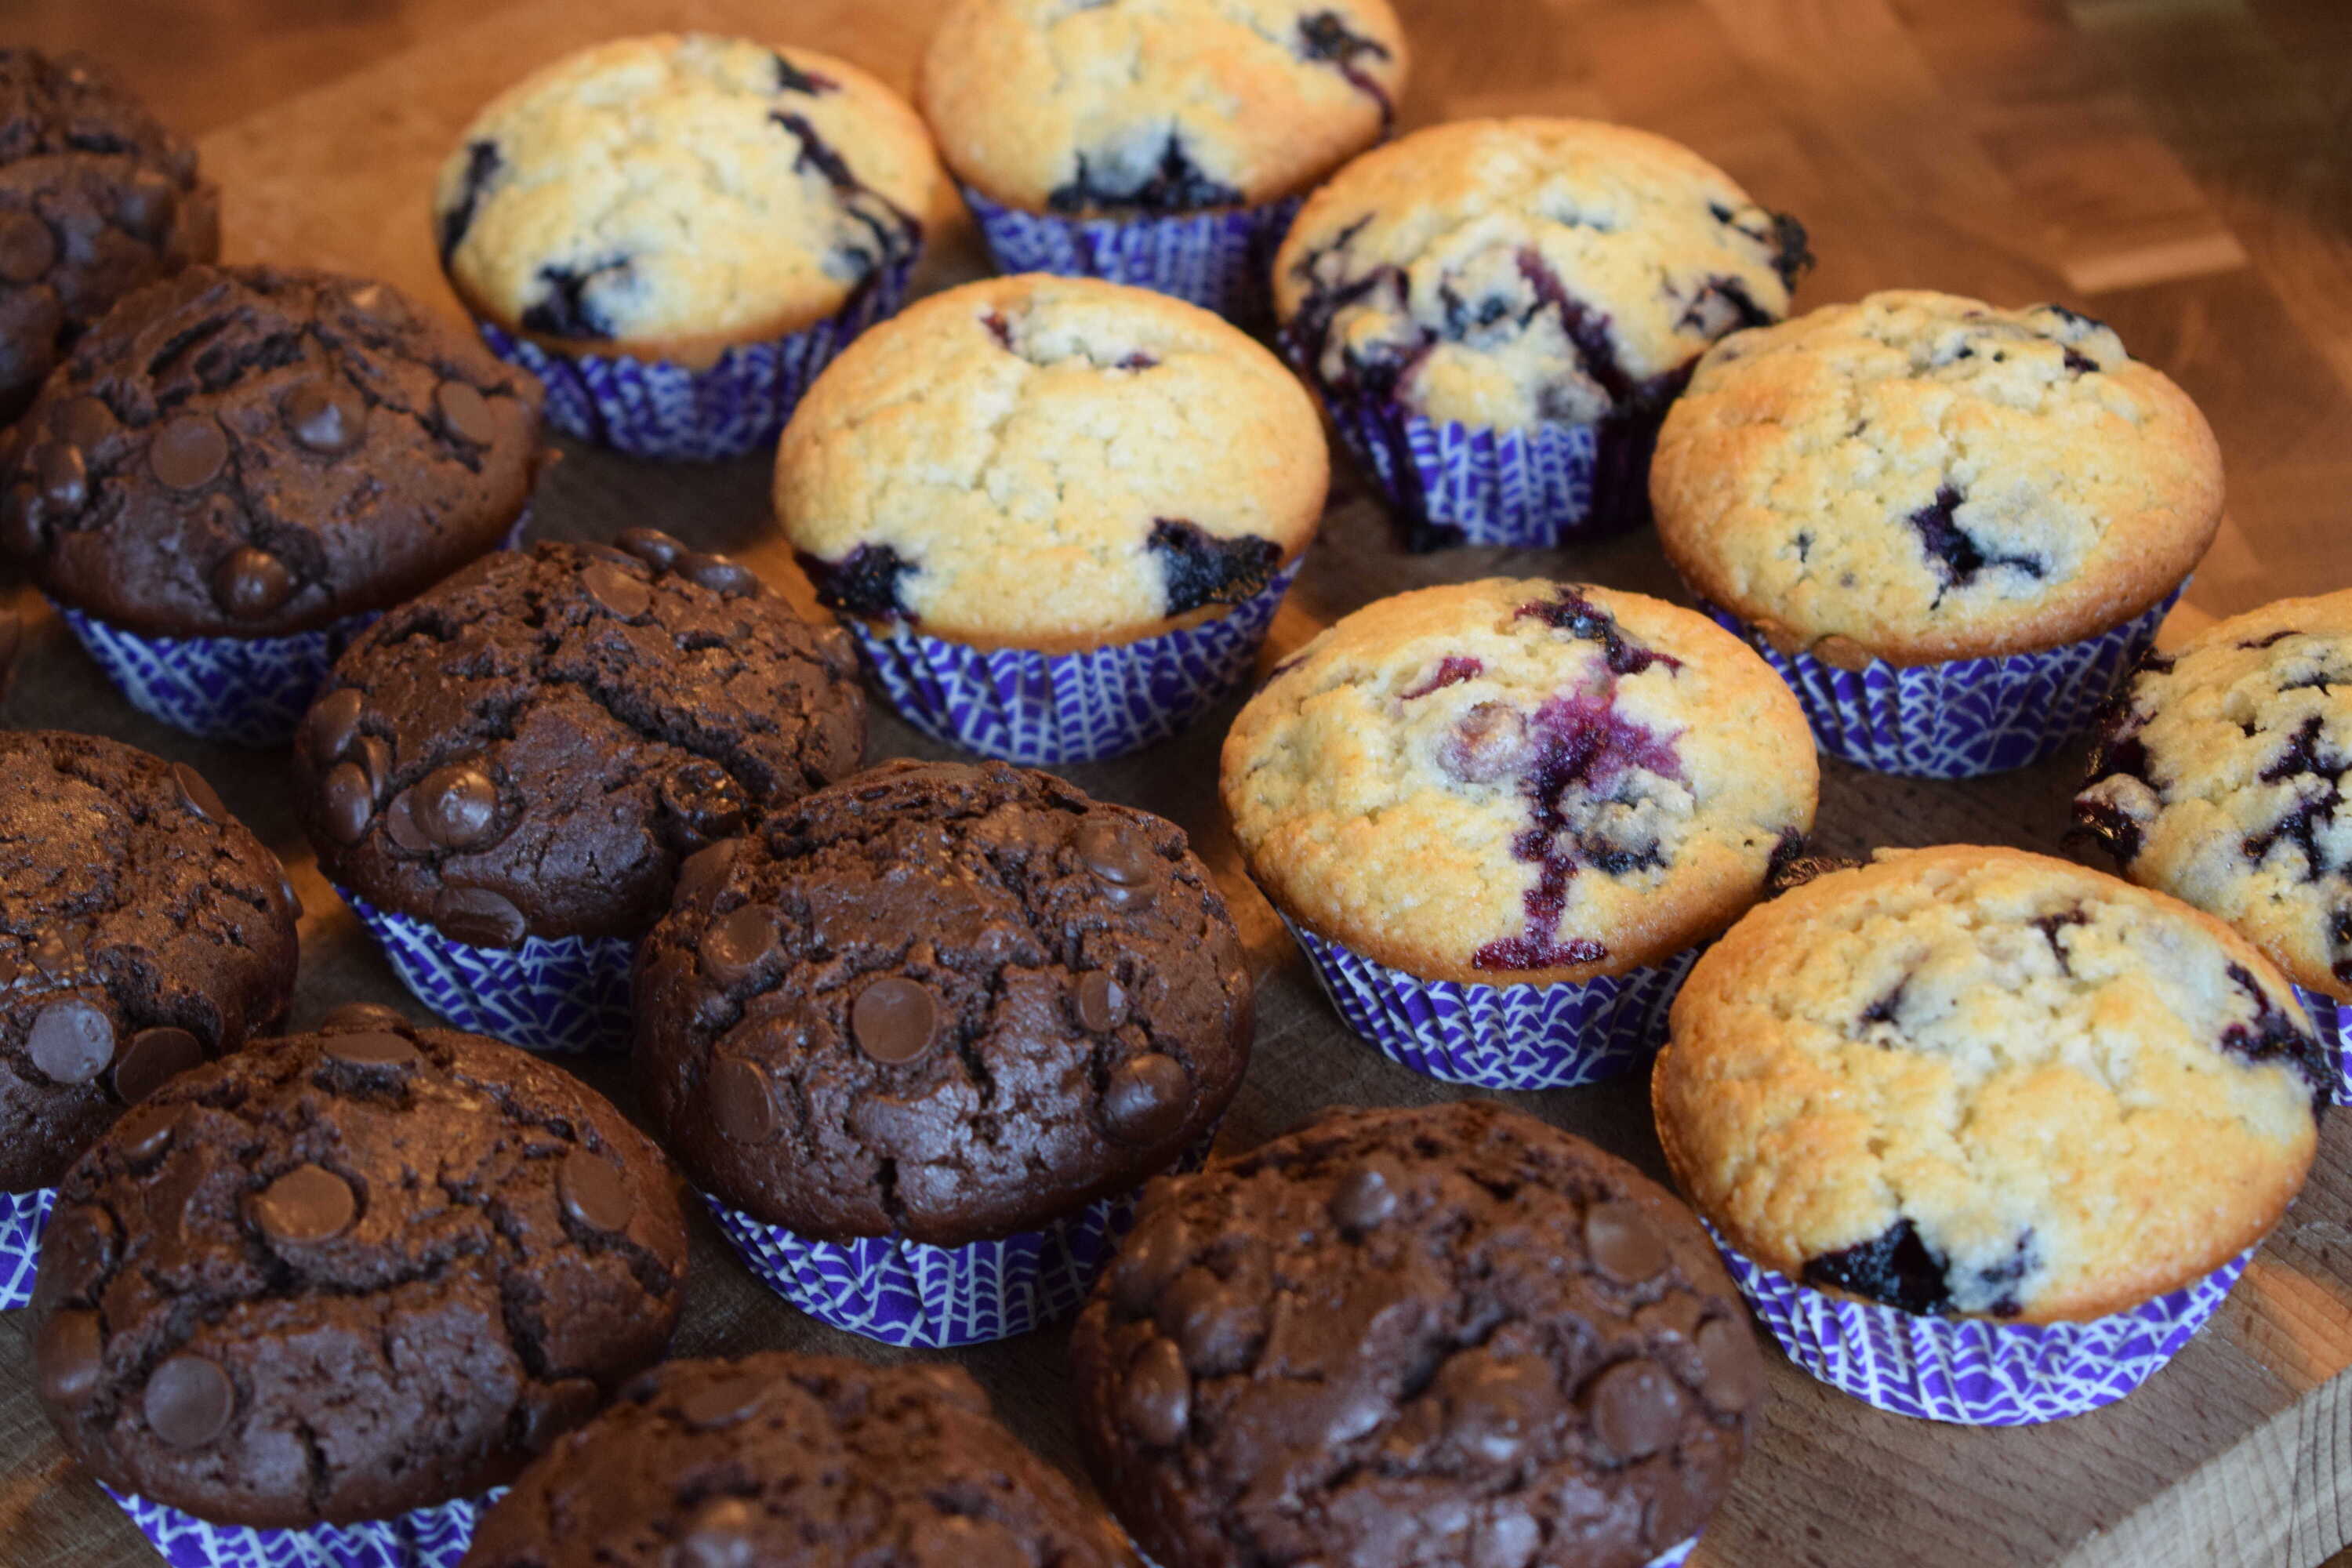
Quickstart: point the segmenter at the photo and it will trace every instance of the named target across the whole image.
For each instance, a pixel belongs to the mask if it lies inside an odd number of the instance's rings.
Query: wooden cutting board
[[[1632,121],[1687,141],[1812,227],[1821,261],[1801,304],[1897,285],[1937,285],[2011,303],[2055,297],[2104,316],[2205,405],[2231,461],[2233,518],[2170,627],[2352,582],[2343,497],[2352,489],[2352,328],[2343,82],[2352,31],[2338,0],[1948,4],[1937,0],[1421,0],[1402,6],[1419,54],[1406,123],[1489,112],[1561,111]],[[1771,1402],[1739,1480],[1693,1561],[1710,1567],[2111,1564],[2145,1568],[2304,1568],[2352,1537],[2352,1119],[2327,1129],[2311,1186],[2211,1326],[2144,1390],[2113,1410],[2035,1430],[1955,1430],[1873,1412],[1773,1362]],[[31,31],[119,52],[159,107],[211,126],[203,156],[225,188],[231,255],[375,273],[454,311],[427,243],[426,195],[436,164],[477,104],[537,63],[604,37],[682,25],[740,32],[847,55],[906,88],[936,5],[404,0],[338,8],[296,24],[266,0],[90,7],[85,0],[18,0]],[[1223,1141],[1245,1148],[1328,1103],[1414,1103],[1454,1093],[1388,1064],[1341,1029],[1240,867],[1214,805],[1213,765],[1233,704],[1145,757],[1068,771],[1083,786],[1179,820],[1223,878],[1263,984],[1257,1055]],[[298,1026],[345,999],[408,1000],[316,869],[285,805],[280,759],[194,744],[132,713],[12,578],[0,584],[37,615],[26,668],[0,722],[95,730],[196,764],[289,864],[307,905]],[[1367,600],[1412,585],[1504,573],[1568,576],[1676,595],[1648,533],[1569,552],[1398,553],[1377,505],[1343,473],[1323,536],[1276,626],[1269,661]],[[572,449],[538,498],[540,533],[596,539],[646,521],[747,558],[806,599],[768,523],[765,462],[658,468]],[[30,1395],[24,1314],[0,1316],[0,1562],[24,1568],[152,1563],[143,1543],[53,1441]],[[1998,841],[2081,856],[2063,837],[2079,753],[2029,773],[1951,785],[1875,777],[1826,763],[1819,847]],[[704,1224],[680,1354],[794,1346],[897,1357],[802,1318],[752,1280]],[[960,1353],[1023,1435],[1075,1467],[1059,1332]],[[1662,1173],[1640,1075],[1601,1088],[1507,1098]],[[951,281],[979,269],[968,232],[950,225],[928,281]],[[943,754],[885,717],[870,754]],[[357,58],[362,69],[289,96],[289,79]],[[606,1065],[587,1074],[627,1103],[625,1075]],[[268,90],[271,106],[241,114],[239,95]]]

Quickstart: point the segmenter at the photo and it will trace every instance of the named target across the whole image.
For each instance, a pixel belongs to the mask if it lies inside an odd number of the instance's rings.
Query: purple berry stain
[[[1473,679],[1483,673],[1485,668],[1482,660],[1471,656],[1446,655],[1442,658],[1438,667],[1423,682],[1399,694],[1399,701],[1409,701],[1427,697],[1441,689]]]
[[[1601,642],[1610,672],[1621,677],[1639,674],[1655,665],[1679,671],[1681,660],[1652,650],[1628,637],[1616,618],[1588,598],[1579,584],[1559,584],[1555,600],[1538,601],[1520,606],[1515,616],[1538,620],[1578,639]]]

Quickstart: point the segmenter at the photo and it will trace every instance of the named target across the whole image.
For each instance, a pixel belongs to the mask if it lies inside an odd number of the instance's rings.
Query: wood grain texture
[[[1406,123],[1485,112],[1572,112],[1630,121],[1688,142],[1811,226],[1821,259],[1801,305],[1906,283],[2088,308],[2186,385],[2213,420],[2231,468],[2231,519],[2171,628],[2352,578],[2352,6],[2319,0],[1406,0],[1418,60]],[[2025,1432],[1960,1431],[1888,1417],[1830,1393],[1779,1363],[1757,1449],[1695,1562],[1741,1568],[2066,1564],[2071,1568],[2307,1568],[2352,1536],[2352,1120],[2329,1127],[2312,1186],[2210,1328],[2138,1395],[2101,1415]],[[733,29],[848,55],[904,88],[936,3],[757,0],[12,0],[10,37],[109,54],[161,110],[202,133],[207,167],[224,183],[232,253],[378,273],[453,310],[427,243],[426,191],[436,164],[476,104],[530,67],[597,37],[667,26]],[[1210,787],[1227,709],[1143,760],[1069,771],[1085,787],[1169,815],[1187,827],[1231,894],[1264,986],[1256,1059],[1224,1137],[1246,1147],[1325,1102],[1414,1103],[1445,1095],[1345,1037],[1241,871]],[[311,862],[284,804],[278,760],[188,743],[131,713],[45,616],[1,723],[95,729],[194,763],[289,862],[309,907],[298,1024],[346,999],[405,1000]],[[1366,600],[1412,585],[1508,571],[1676,592],[1647,533],[1575,551],[1399,555],[1377,508],[1344,478],[1320,543],[1276,623],[1271,658]],[[647,468],[574,450],[540,496],[541,532],[593,539],[652,520],[710,548],[735,549],[805,594],[769,534],[762,460],[698,469]],[[29,1399],[22,1314],[0,1321],[0,1562],[15,1568],[113,1568],[154,1558],[59,1451]],[[2024,774],[1950,785],[1883,779],[1825,764],[1822,848],[1995,840],[2059,852],[2077,755]],[[799,1344],[894,1357],[800,1319],[749,1278],[702,1225],[682,1354]],[[1072,1462],[1058,1334],[961,1354],[1033,1443]],[[1591,1089],[1509,1098],[1658,1172],[1639,1078]],[[975,271],[968,234],[949,232],[929,281]],[[872,755],[940,752],[886,720]],[[625,1075],[607,1064],[588,1074],[626,1101]]]

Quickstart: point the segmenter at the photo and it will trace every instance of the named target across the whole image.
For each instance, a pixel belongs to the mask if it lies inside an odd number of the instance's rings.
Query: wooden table
[[[1633,121],[1686,141],[1811,227],[1821,260],[1801,304],[1902,284],[1940,286],[2013,303],[2054,297],[2104,317],[2201,402],[2230,458],[2231,518],[2172,626],[2352,582],[2352,5],[2315,0],[1415,0],[1404,6],[1418,56],[1405,123],[1503,111],[1571,112]],[[2210,1328],[2138,1395],[2101,1415],[2021,1432],[1949,1429],[1884,1415],[1828,1391],[1779,1363],[1755,1451],[1695,1561],[1706,1565],[2310,1565],[2352,1540],[2352,1119],[2327,1129],[2312,1185]],[[430,172],[475,105],[531,66],[597,37],[680,25],[764,35],[853,57],[904,88],[936,4],[755,0],[10,0],[0,34],[110,54],[158,110],[202,136],[205,166],[225,185],[230,253],[382,274],[451,310],[425,238]],[[1226,1128],[1227,1146],[1248,1146],[1328,1101],[1412,1103],[1448,1092],[1387,1064],[1343,1033],[1238,866],[1210,787],[1227,710],[1140,762],[1070,770],[1082,784],[1184,823],[1233,895],[1264,983],[1255,1065]],[[406,1000],[314,867],[285,805],[278,759],[192,744],[131,712],[46,618],[1,722],[98,730],[196,763],[290,864],[308,906],[298,1025],[344,999]],[[1276,624],[1272,658],[1360,602],[1411,584],[1511,571],[1675,592],[1647,534],[1574,552],[1400,556],[1361,488],[1343,477],[1320,544]],[[154,1558],[52,1440],[29,1395],[23,1313],[0,1318],[0,1561],[17,1568],[111,1568]],[[768,538],[764,463],[658,469],[574,450],[539,498],[541,532],[593,538],[648,520],[793,577]],[[2076,755],[2025,774],[1951,785],[1883,779],[1826,764],[1821,847],[1998,840],[2059,851]],[[806,1344],[890,1355],[803,1320],[747,1277],[704,1226],[681,1353]],[[1013,1423],[1057,1461],[1073,1460],[1057,1333],[964,1353]],[[1608,1087],[1514,1098],[1657,1171],[1640,1076]],[[934,282],[977,268],[968,236],[950,235]],[[885,720],[872,754],[937,752]]]

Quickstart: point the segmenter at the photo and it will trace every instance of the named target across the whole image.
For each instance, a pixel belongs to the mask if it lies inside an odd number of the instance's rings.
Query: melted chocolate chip
[[[680,763],[661,777],[657,787],[660,801],[689,847],[724,839],[741,831],[752,805],[741,785],[719,763],[697,757]]]
[[[156,479],[168,489],[183,491],[199,489],[217,477],[228,462],[229,448],[226,434],[211,417],[200,415],[183,415],[163,425],[150,440],[149,465]]]
[[[36,282],[46,276],[58,258],[57,240],[48,225],[34,213],[19,210],[0,215],[0,279],[21,285]]]
[[[1336,1186],[1329,1205],[1330,1217],[1345,1235],[1354,1237],[1367,1234],[1391,1219],[1399,1206],[1398,1173],[1389,1162],[1375,1159],[1360,1165],[1343,1177]]]
[[[689,1426],[699,1431],[719,1430],[733,1426],[750,1418],[765,1402],[771,1386],[755,1376],[723,1377],[688,1391],[677,1399],[676,1408],[680,1418]]]
[[[208,822],[224,825],[234,821],[219,795],[196,770],[184,763],[174,763],[171,768],[171,775],[183,807]]]
[[[1127,992],[1111,974],[1104,971],[1090,971],[1079,977],[1072,992],[1075,1009],[1081,1026],[1092,1033],[1108,1033],[1124,1023],[1128,1015]]]
[[[435,900],[432,921],[447,939],[464,945],[495,949],[514,948],[524,940],[528,927],[526,920],[511,900],[492,889],[463,886],[445,888]]]
[[[775,1136],[781,1122],[772,1083],[765,1070],[756,1063],[732,1057],[721,1059],[713,1069],[707,1088],[711,1113],[721,1134],[733,1142],[754,1145],[764,1144]]]
[[[63,440],[87,453],[117,431],[121,427],[110,406],[101,399],[93,395],[81,395],[65,404],[56,417],[55,427]]]
[[[681,866],[673,895],[673,907],[686,908],[705,902],[725,879],[737,851],[736,841],[730,839],[712,844],[690,856]]]
[[[345,1232],[357,1215],[357,1198],[346,1180],[316,1163],[305,1163],[280,1176],[251,1201],[250,1213],[255,1225],[269,1238],[283,1245],[309,1245],[329,1240]]]
[[[627,1181],[611,1162],[585,1148],[575,1148],[564,1156],[558,1173],[558,1191],[565,1213],[576,1222],[596,1231],[616,1234],[625,1231],[636,1209]]]
[[[687,547],[672,535],[658,530],[647,528],[632,528],[622,532],[614,542],[619,549],[642,561],[657,572],[670,571],[687,552]]]
[[[1597,1205],[1587,1213],[1584,1224],[1584,1242],[1588,1256],[1599,1272],[1622,1285],[1639,1284],[1654,1277],[1668,1262],[1666,1245],[1640,1206],[1630,1202],[1613,1201]]]
[[[462,381],[447,380],[439,384],[435,395],[436,406],[446,429],[472,445],[486,447],[492,445],[498,434],[498,421],[485,396],[477,388]]]
[[[1657,1452],[1675,1440],[1682,1421],[1685,1398],[1680,1387],[1664,1369],[1644,1358],[1614,1363],[1591,1382],[1584,1395],[1596,1439],[1620,1461],[1633,1461]]]
[[[343,688],[316,701],[305,720],[313,753],[322,761],[342,757],[358,735],[364,705],[362,694],[356,689]]]
[[[273,614],[291,597],[298,584],[284,562],[269,552],[249,545],[237,549],[219,564],[211,579],[215,600],[232,616],[242,619],[256,619]]]
[[[762,585],[758,576],[747,566],[724,555],[703,552],[693,552],[679,558],[675,570],[688,580],[724,597],[747,597],[758,593]]]
[[[581,585],[589,597],[612,615],[629,621],[649,611],[654,598],[647,584],[606,562],[597,561],[588,564],[581,574]]]
[[[1083,866],[1104,883],[1121,888],[1145,887],[1157,879],[1160,861],[1147,844],[1119,822],[1099,816],[1087,817],[1079,824],[1072,842]]]
[[[310,380],[299,384],[285,395],[279,407],[289,433],[299,445],[312,451],[326,455],[341,455],[358,446],[365,431],[367,406],[355,390],[341,381]]]
[[[1173,1057],[1153,1051],[1132,1058],[1114,1068],[1103,1093],[1102,1111],[1106,1131],[1113,1141],[1131,1146],[1148,1147],[1163,1142],[1180,1131],[1190,1115],[1194,1100],[1191,1072]]]
[[[204,1062],[206,1054],[201,1041],[188,1030],[166,1026],[145,1028],[133,1035],[115,1065],[112,1080],[117,1096],[128,1104],[142,1101],[172,1078]]]
[[[215,1363],[198,1355],[184,1352],[163,1361],[148,1377],[142,1406],[146,1426],[163,1442],[174,1447],[197,1447],[209,1444],[226,1431],[235,1412],[236,1389],[226,1372]]]
[[[125,229],[154,244],[165,236],[177,203],[177,190],[171,178],[158,169],[143,168],[134,171],[124,182],[117,198],[117,218]]]
[[[128,1112],[118,1123],[111,1137],[127,1159],[137,1165],[154,1161],[167,1151],[185,1108],[173,1105],[160,1108],[143,1107]]]
[[[347,1067],[364,1069],[405,1069],[424,1059],[414,1043],[394,1028],[405,1026],[406,1021],[387,1009],[363,1004],[355,1006],[373,1009],[372,1014],[361,1015],[341,1008],[321,1027],[332,1027],[339,1016],[348,1016],[348,1022],[366,1026],[334,1035],[323,1044],[321,1054],[327,1060]],[[385,1026],[384,1020],[375,1015],[390,1015],[391,1026]]]
[[[26,1035],[26,1048],[34,1067],[49,1079],[64,1085],[93,1081],[114,1057],[115,1029],[104,1012],[86,1001],[69,998],[50,1003],[37,1014]]]
[[[97,1312],[83,1310],[58,1310],[43,1325],[34,1351],[42,1398],[56,1405],[76,1405],[96,1386],[103,1364],[103,1336]]]
[[[460,849],[475,847],[495,837],[499,793],[486,772],[478,764],[463,763],[446,765],[428,774],[410,792],[415,825],[429,844],[439,848]]]
[[[1144,1343],[1118,1392],[1118,1420],[1142,1443],[1154,1447],[1171,1447],[1182,1440],[1190,1426],[1192,1381],[1178,1346],[1168,1339],[1154,1337]]]
[[[779,916],[772,906],[747,903],[708,926],[697,948],[704,969],[719,986],[730,988],[751,977],[777,951],[780,941]]]
[[[364,769],[355,763],[336,763],[328,773],[321,784],[321,806],[324,826],[336,842],[348,845],[359,842],[374,815],[374,790]]]
[[[1214,536],[1186,520],[1156,518],[1146,548],[1160,558],[1165,611],[1178,616],[1207,605],[1238,604],[1263,591],[1281,560],[1281,548],[1271,541],[1250,534],[1230,539]]]
[[[868,984],[853,1004],[850,1021],[852,1037],[859,1049],[875,1063],[898,1065],[917,1060],[929,1050],[937,1035],[937,1005],[929,990],[918,982],[901,976],[885,976]]]

